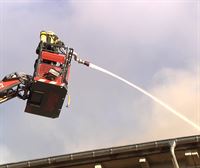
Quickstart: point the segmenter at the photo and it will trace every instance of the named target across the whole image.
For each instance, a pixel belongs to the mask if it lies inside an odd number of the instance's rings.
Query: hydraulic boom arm
[[[29,92],[29,88],[32,82],[32,76],[23,73],[19,73],[15,72],[15,73],[10,74],[4,77],[2,81],[0,81],[0,104],[6,101],[15,97],[17,97],[24,100],[28,98]]]

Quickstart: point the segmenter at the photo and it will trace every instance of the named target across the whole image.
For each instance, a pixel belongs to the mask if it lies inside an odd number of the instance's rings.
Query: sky
[[[108,0],[50,0],[0,0],[0,79],[12,72],[24,72],[32,75],[34,62],[37,57],[35,50],[39,42],[39,34],[41,30],[53,30],[67,46],[74,48],[80,57],[121,76],[148,91],[162,100],[200,126],[200,48],[200,4],[198,0]],[[69,93],[71,97],[71,104],[69,108],[65,107],[68,102],[64,104],[59,118],[52,119],[24,113],[26,102],[16,98],[0,105],[0,164],[20,161],[96,149],[132,144],[200,134],[198,131],[141,93],[116,79],[73,62],[71,69],[71,75],[69,85]]]

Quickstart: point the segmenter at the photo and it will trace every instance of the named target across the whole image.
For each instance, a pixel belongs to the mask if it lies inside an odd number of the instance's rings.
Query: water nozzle
[[[89,68],[90,62],[86,61],[85,61],[84,60],[84,65],[88,66]]]
[[[81,64],[85,65],[89,67],[89,64],[91,64],[87,61],[81,60],[83,59],[78,58],[78,54],[75,52],[73,52],[74,60],[80,64]]]

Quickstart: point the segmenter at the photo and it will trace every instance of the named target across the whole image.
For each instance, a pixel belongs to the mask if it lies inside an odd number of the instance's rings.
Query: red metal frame
[[[51,61],[58,62],[64,64],[65,62],[65,55],[54,53],[49,52],[45,51],[42,51],[41,55],[41,59],[50,60]]]
[[[62,69],[59,67],[43,63],[42,63],[38,65],[38,68],[37,73],[38,71],[37,75],[38,74],[35,78],[34,76],[34,80],[38,80],[37,81],[41,79],[45,79],[43,81],[45,80],[46,84],[47,83],[51,82],[51,80],[49,80],[44,77],[46,73],[47,74],[48,73],[50,69],[54,69],[58,72],[62,73]],[[57,85],[61,85],[62,84],[63,76],[62,74],[56,78],[55,78],[54,82],[55,81]]]
[[[66,85],[69,79],[70,67],[68,64],[67,71],[65,70],[63,65],[66,64],[66,59],[67,59],[66,55],[57,53],[54,53],[46,51],[42,51],[40,55],[39,56],[39,60],[36,71],[34,78],[35,81],[39,81],[56,85],[61,86]],[[53,69],[59,73],[61,74],[53,80],[53,81],[46,78],[45,75],[51,70],[49,69]],[[51,64],[46,62],[50,62],[54,62]],[[58,65],[56,64],[59,63]],[[67,79],[64,79],[65,78]]]

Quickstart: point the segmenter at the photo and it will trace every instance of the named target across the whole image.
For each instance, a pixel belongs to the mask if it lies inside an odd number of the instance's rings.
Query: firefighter
[[[58,53],[59,52],[58,48],[60,47],[64,47],[64,42],[62,42],[54,32],[50,31],[41,31],[40,34],[40,41],[36,50],[36,54],[41,54],[39,53],[43,50],[46,50],[50,52]],[[55,65],[56,63],[56,62],[45,60],[43,60],[44,63],[51,64]],[[34,69],[35,69],[38,61],[37,58],[34,65]]]
[[[36,53],[39,54],[40,50],[47,50],[51,52],[58,52],[58,47],[64,47],[64,44],[58,37],[54,32],[50,31],[41,31],[40,34],[40,42],[36,50]]]

